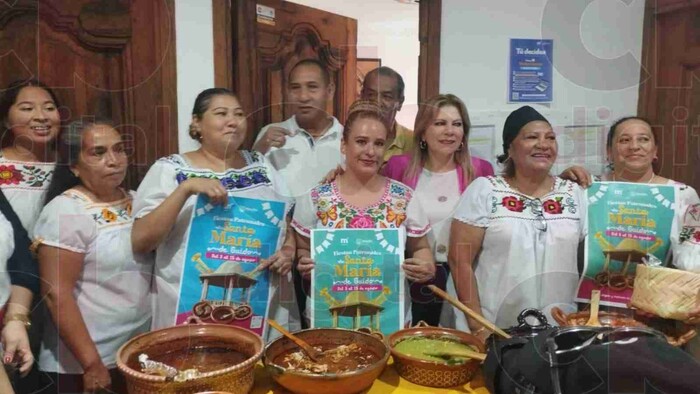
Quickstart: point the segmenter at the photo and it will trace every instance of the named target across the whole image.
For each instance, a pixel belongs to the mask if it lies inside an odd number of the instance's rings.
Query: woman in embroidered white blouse
[[[149,290],[151,266],[134,262],[130,244],[132,196],[120,187],[126,175],[127,157],[121,135],[106,121],[84,122],[77,121],[70,124],[59,140],[59,165],[46,197],[51,199],[43,209],[35,227],[35,231],[42,291],[51,319],[46,322],[38,364],[53,392],[88,392],[110,388],[116,392],[123,392],[125,388],[123,378],[116,370],[116,352],[128,339],[147,330],[150,322],[150,299]]]
[[[55,142],[60,130],[61,119],[58,109],[59,104],[53,91],[40,81],[31,79],[24,81],[16,81],[6,87],[0,100],[0,119],[8,132],[3,137],[3,147],[0,151],[0,186],[29,234],[32,234],[34,224],[39,215],[54,170],[56,155]]]
[[[192,211],[198,194],[205,194],[213,204],[226,204],[229,195],[285,202],[289,212],[292,201],[281,177],[267,162],[263,155],[239,149],[246,138],[247,130],[246,114],[235,94],[223,87],[203,90],[197,97],[193,106],[190,136],[202,145],[198,150],[159,159],[150,169],[138,189],[134,204],[135,223],[133,227],[132,240],[134,252],[141,257],[155,251],[153,291],[155,295],[152,330],[172,326],[176,321],[178,299]],[[285,235],[286,226],[282,225],[280,237],[282,241],[274,255],[261,263],[261,268],[268,268],[273,274],[269,316],[292,330],[300,329],[298,314],[290,272],[295,251],[294,236]]]
[[[310,256],[310,239],[312,230],[318,228],[403,228],[407,231],[406,250],[411,257],[405,260],[402,267],[407,279],[421,284],[434,278],[436,267],[426,234],[430,231],[429,222],[418,201],[413,197],[414,191],[402,183],[380,175],[379,170],[382,163],[387,132],[382,119],[382,112],[376,104],[368,101],[358,101],[351,106],[343,135],[341,150],[346,158],[346,171],[329,184],[320,185],[311,190],[309,194],[299,199],[292,224],[297,233],[299,261],[296,269],[308,280],[316,264]]]
[[[577,261],[577,248],[585,233],[583,221],[585,215],[581,200],[581,189],[574,183],[550,175],[550,170],[556,159],[558,150],[556,137],[549,122],[533,108],[525,106],[511,113],[505,123],[503,134],[503,154],[498,160],[506,166],[503,176],[477,178],[466,190],[457,208],[451,228],[448,260],[459,299],[501,327],[513,326],[520,311],[532,307],[547,311],[556,305],[570,312],[575,310],[573,299],[578,280]],[[468,323],[472,332],[484,340],[490,334],[479,323],[468,317]]]

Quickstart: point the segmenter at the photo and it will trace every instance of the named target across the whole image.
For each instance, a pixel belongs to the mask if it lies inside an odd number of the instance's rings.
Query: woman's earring
[[[73,175],[77,178],[79,178],[79,173],[76,169],[75,171],[71,171]]]
[[[461,152],[464,146],[464,142],[463,140],[460,144],[460,145],[457,150],[459,152],[460,150]]]
[[[422,150],[426,150],[427,148],[427,142],[426,144],[425,140],[421,140],[419,143],[419,148]]]

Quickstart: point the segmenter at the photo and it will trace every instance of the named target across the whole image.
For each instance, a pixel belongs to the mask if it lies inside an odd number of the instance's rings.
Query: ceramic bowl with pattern
[[[261,359],[264,347],[263,338],[248,330],[230,325],[214,324],[192,324],[175,326],[150,332],[135,337],[122,346],[117,352],[117,367],[126,379],[129,394],[172,393],[198,393],[211,391],[235,394],[246,394],[252,389],[254,381],[254,366]],[[154,355],[186,353],[192,349],[211,349],[219,352],[223,349],[236,353],[242,361],[203,373],[195,378],[184,381],[174,381],[163,376],[158,376],[142,373],[138,365],[138,355],[143,354],[149,355],[152,360],[159,361]],[[207,358],[198,358],[199,361]]]
[[[351,330],[335,328],[315,328],[298,331],[294,334],[313,346],[323,350],[337,348],[338,346],[355,344],[373,355],[373,361],[359,369],[336,373],[326,372],[306,372],[296,369],[283,366],[284,355],[300,351],[297,345],[286,337],[281,337],[269,343],[265,348],[263,361],[267,370],[276,383],[293,393],[300,394],[352,394],[366,391],[382,373],[388,361],[390,352],[385,342],[376,335]]]
[[[480,361],[472,359],[460,364],[450,364],[423,360],[398,352],[395,348],[398,343],[409,338],[418,337],[448,338],[472,347],[481,353],[485,353],[485,346],[477,337],[465,332],[453,329],[430,326],[420,321],[415,327],[400,330],[389,336],[388,340],[395,366],[399,375],[410,382],[424,386],[445,388],[464,385],[471,380],[480,367]]]

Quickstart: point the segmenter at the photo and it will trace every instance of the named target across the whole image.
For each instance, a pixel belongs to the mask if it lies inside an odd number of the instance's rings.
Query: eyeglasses
[[[536,217],[535,227],[540,231],[545,232],[547,231],[547,222],[544,216],[542,201],[538,200],[532,200],[532,210]]]

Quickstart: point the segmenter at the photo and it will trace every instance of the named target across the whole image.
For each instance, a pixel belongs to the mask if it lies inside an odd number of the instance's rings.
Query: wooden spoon
[[[268,320],[269,325],[277,330],[298,345],[309,357],[312,361],[318,362],[322,355],[322,353],[314,348],[309,344],[300,338],[292,334],[280,325],[275,321],[271,319]]]
[[[600,327],[601,325],[598,317],[599,311],[600,295],[601,297],[600,290],[592,290],[591,297],[591,304],[590,315],[589,319],[584,326],[589,326]]]
[[[433,292],[453,305],[471,317],[476,320],[485,327],[491,331],[498,334],[507,339],[512,337],[479,314],[474,311],[456,299],[437,287],[433,285],[427,285]]]
[[[486,358],[486,354],[481,353],[474,351],[463,349],[465,350],[445,350],[429,351],[425,352],[426,355],[438,357],[454,357],[475,359],[483,362]]]

